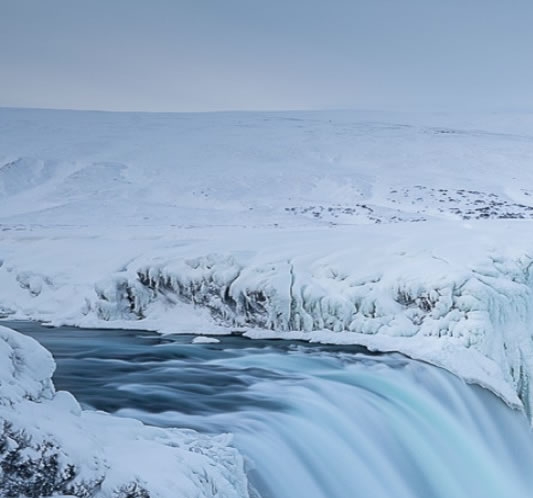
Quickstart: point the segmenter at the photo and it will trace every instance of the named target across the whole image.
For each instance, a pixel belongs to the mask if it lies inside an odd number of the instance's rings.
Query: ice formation
[[[149,322],[185,305],[208,310],[215,323],[231,328],[250,329],[248,336],[297,336],[287,332],[301,332],[297,338],[330,342],[352,342],[380,350],[397,350],[445,367],[468,380],[492,389],[512,404],[522,404],[530,415],[533,399],[529,387],[530,378],[533,373],[533,342],[530,331],[533,315],[533,257],[519,251],[516,256],[490,253],[479,259],[458,254],[443,241],[438,254],[420,243],[414,252],[364,248],[330,253],[328,243],[320,250],[303,253],[295,249],[285,255],[262,254],[260,249],[254,257],[241,259],[236,255],[211,254],[201,257],[185,257],[131,266],[129,277],[121,274],[99,289],[89,311],[106,320],[113,316]],[[336,240],[344,247],[349,241]]]

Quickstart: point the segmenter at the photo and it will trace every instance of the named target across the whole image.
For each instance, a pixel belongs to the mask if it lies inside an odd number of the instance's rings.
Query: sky
[[[249,0],[0,0],[0,106],[140,111],[189,111],[315,109],[348,108],[385,110],[392,109],[454,110],[467,108],[478,110],[533,109],[533,0]]]

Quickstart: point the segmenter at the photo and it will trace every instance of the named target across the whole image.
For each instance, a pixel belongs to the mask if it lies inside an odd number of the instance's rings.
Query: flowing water
[[[83,330],[68,328],[46,329],[34,323],[6,324],[34,337],[54,353],[58,367],[54,378],[57,388],[72,391],[83,405],[141,419],[154,425],[186,427],[209,433],[232,432],[235,446],[245,455],[251,482],[262,498],[382,498],[524,498],[533,496],[533,438],[524,415],[512,410],[491,393],[467,384],[444,370],[397,355],[371,355],[358,348],[314,346],[276,341],[252,341],[238,337],[224,337],[219,344],[190,344],[191,336],[158,336],[147,332]]]

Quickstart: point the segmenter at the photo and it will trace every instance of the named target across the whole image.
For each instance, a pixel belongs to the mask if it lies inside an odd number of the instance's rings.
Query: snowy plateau
[[[445,368],[469,382],[482,385],[531,417],[533,410],[533,217],[533,114],[501,113],[468,115],[347,112],[156,114],[0,109],[0,316],[11,319],[27,319],[86,327],[143,329],[169,333],[187,332],[204,336],[239,332],[251,338],[272,337],[364,346],[375,351],[395,351]],[[232,448],[229,436],[209,437],[182,430],[157,429],[105,414],[83,411],[68,393],[55,393],[50,378],[54,368],[51,356],[33,341],[5,328],[0,328],[0,412],[4,423],[0,452],[23,452],[24,458],[49,462],[56,480],[69,486],[51,485],[50,491],[89,496],[97,486],[105,498],[149,489],[152,496],[247,497],[246,480],[239,454]],[[146,460],[121,461],[114,447],[134,445],[127,455],[165,454],[164,464],[147,468]],[[171,489],[163,475],[182,473],[181,489]],[[38,412],[40,425],[28,433],[26,422]],[[141,467],[149,482],[140,483],[135,476]],[[74,467],[85,471],[71,476]]]

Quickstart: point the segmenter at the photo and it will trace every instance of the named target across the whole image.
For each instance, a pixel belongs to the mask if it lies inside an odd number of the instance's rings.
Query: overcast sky
[[[110,0],[0,0],[0,106],[50,107],[88,109],[174,111],[353,108],[378,109],[478,109],[533,108],[533,0]]]

